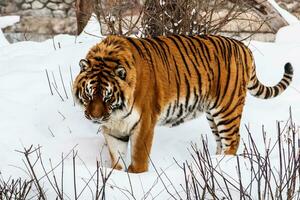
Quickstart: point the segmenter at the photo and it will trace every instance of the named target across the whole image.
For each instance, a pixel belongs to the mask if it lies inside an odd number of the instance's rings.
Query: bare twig
[[[49,90],[50,88],[51,95],[53,95],[53,93],[50,82],[48,73],[47,69],[45,70],[48,82]]]
[[[59,71],[60,77],[62,84],[63,88],[66,98],[67,100],[68,98],[68,97],[65,86],[64,81],[62,75],[60,65],[59,67]]]

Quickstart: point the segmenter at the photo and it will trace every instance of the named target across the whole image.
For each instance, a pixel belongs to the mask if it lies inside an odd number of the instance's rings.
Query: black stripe
[[[208,118],[210,117],[212,116],[208,113],[207,112],[207,117],[206,115],[207,120],[214,123],[213,118]],[[209,116],[209,117],[208,117],[208,116]]]
[[[252,69],[251,76],[250,80],[253,81],[253,79],[256,79],[256,76],[255,63]]]
[[[150,71],[152,68],[153,74],[154,80],[155,88],[157,83],[156,79],[157,75],[156,77],[155,63],[156,64],[152,58],[152,54],[149,49],[149,47],[147,47],[143,40],[139,40],[141,44],[145,50],[147,54],[150,59],[150,64],[148,61],[148,64],[150,68]]]
[[[260,85],[259,88],[258,93],[257,91],[256,95],[259,96],[264,92],[264,88],[266,88],[262,85]]]
[[[225,144],[226,147],[231,147],[232,146],[234,142],[237,142],[235,140],[231,141],[229,144]]]
[[[197,40],[201,47],[201,49],[206,49],[202,51],[205,52],[207,52],[207,55],[210,61],[212,60],[212,58],[208,47],[207,44],[200,39],[201,38],[205,40],[207,40],[207,37],[202,37],[198,38],[196,35],[195,38]]]
[[[155,40],[146,38],[145,40],[148,41],[157,53],[161,59],[164,64],[164,65],[166,68],[166,70],[168,78],[169,83],[171,82],[170,77],[170,65],[168,61],[168,56],[167,56],[165,51],[164,50],[163,46],[161,44],[160,40],[156,41]]]
[[[291,80],[293,76],[290,74],[284,74],[284,78],[285,78],[289,80]]]
[[[200,55],[197,55],[196,50],[197,48],[194,43],[192,38],[187,36],[181,36],[183,37],[188,41],[187,43],[189,47],[189,48],[192,52],[192,54],[197,64],[198,67],[200,64],[198,61],[198,59]]]
[[[123,119],[127,118],[130,114],[131,115],[135,102],[135,97],[132,104],[132,105],[129,112],[123,117]]]
[[[178,103],[179,102],[175,100],[173,107],[172,114],[173,116],[175,112],[177,107],[179,106]]]
[[[213,118],[217,117],[220,113],[223,113],[224,115],[221,117],[224,119],[228,117],[230,115],[235,111],[238,104],[231,107],[233,108],[230,110],[228,110],[231,104],[227,104],[225,108],[224,106],[220,111],[213,114],[212,113]],[[225,113],[225,111],[227,111],[226,114]]]
[[[184,41],[181,39],[184,37],[177,36],[173,36],[177,38],[177,39],[181,44],[183,46],[185,50],[185,52],[189,59],[191,61],[194,68],[196,72],[197,76],[199,91],[201,87],[201,76],[199,70],[198,72],[198,68],[192,59],[190,58],[189,53],[194,53],[191,50],[191,46],[190,49],[189,48],[190,52],[188,50],[186,46],[185,45]],[[186,90],[187,95],[186,93],[185,111],[186,110],[187,112],[189,97],[190,99],[190,85],[187,78],[185,77],[187,76],[184,76],[186,85],[187,92]],[[196,56],[195,54],[194,57]]]
[[[186,76],[184,76],[185,80],[186,90],[186,94],[185,107],[185,111],[187,111],[189,99],[190,99],[190,85],[188,80]]]
[[[214,103],[212,107],[210,108],[215,108],[218,104],[220,97],[220,90],[221,86],[220,83],[221,75],[220,62],[217,55],[215,55],[215,59],[217,63],[216,63],[218,71],[217,69],[217,71],[218,75],[217,73],[217,81],[216,85],[217,89],[216,90],[216,94],[215,94],[217,98],[216,98]]]
[[[171,104],[168,105],[170,106],[168,106],[166,115],[165,120],[169,117],[170,112],[171,108]]]
[[[211,37],[213,36],[209,36],[208,38],[207,36],[208,40],[212,43],[210,44],[213,44],[214,48],[217,52],[218,54],[220,50],[218,49],[220,48],[218,44],[215,42],[214,38]]]
[[[134,131],[134,130],[138,125],[140,123],[142,116],[143,115],[141,115],[138,121],[136,121],[134,125],[132,127],[129,132],[129,135],[132,135],[132,131]]]
[[[223,38],[227,43],[226,47],[228,50],[227,57],[230,58],[232,57],[232,44],[233,46],[231,39],[227,38],[228,37],[223,37]]]
[[[287,86],[282,82],[280,82],[277,86],[281,88],[282,90],[286,89]]]
[[[172,56],[174,64],[175,64],[176,80],[176,87],[177,91],[176,89],[177,95],[177,103],[176,105],[178,106],[180,95],[180,87],[181,83],[180,74],[178,70],[178,67],[175,60],[174,56]],[[174,109],[173,112],[174,114]]]
[[[184,65],[190,77],[191,73],[188,66],[187,62],[184,55],[183,54],[178,43],[177,44],[177,40],[170,36],[170,37],[167,38],[169,39],[174,43],[180,54],[183,62],[184,62]]]
[[[220,48],[220,50],[224,60],[225,62],[226,60],[227,59],[231,58],[229,57],[228,57],[226,53],[227,53],[227,49],[226,46],[228,45],[225,45],[223,37],[219,36],[213,36],[217,39],[215,39],[217,42]],[[226,61],[225,64],[225,66],[227,66]]]
[[[211,76],[213,72],[209,66],[208,68],[210,69],[207,69],[207,65],[208,66],[210,65],[209,64],[204,62],[204,59],[207,60],[207,58],[205,58],[205,56],[204,52],[202,56],[199,50],[200,49],[197,49],[198,54],[198,58],[199,57],[201,62],[201,66],[198,66],[200,67],[198,68],[203,67],[205,72],[208,79],[207,83],[208,85],[208,89],[210,92],[212,80]],[[201,94],[201,91],[198,92]],[[209,73],[210,72],[212,73]]]
[[[180,104],[179,113],[177,114],[177,118],[180,118],[183,114],[183,104]]]
[[[129,135],[125,136],[116,136],[111,134],[107,134],[110,136],[116,139],[124,142],[128,142],[129,140]]]
[[[236,133],[239,131],[239,128],[235,128],[237,129],[233,129],[235,130],[231,133],[225,136],[220,136],[221,141],[222,140],[226,140],[226,141],[235,139],[232,137],[237,134]]]
[[[103,58],[103,62],[108,61],[109,62],[113,62],[119,65],[120,65],[120,60],[110,57],[103,57],[102,60]]]
[[[187,43],[189,47],[190,53],[185,47],[186,53],[191,61],[193,65],[195,72],[196,70],[198,84],[199,90],[200,92],[201,88],[202,82],[201,76],[201,72],[200,74],[199,68],[200,66],[198,62],[197,57],[199,57],[202,55],[197,55],[195,51],[192,51],[196,48],[192,42],[191,38],[190,37],[186,37],[186,38],[189,42],[188,41]],[[185,45],[183,41],[182,40],[183,35],[181,38],[178,38],[184,47],[184,45]],[[191,60],[190,54],[191,53],[194,58],[194,60],[196,61],[196,65],[194,62],[192,58]],[[192,43],[193,47],[188,43]]]
[[[257,79],[256,78],[254,85],[253,85],[250,87],[248,87],[248,90],[252,90],[257,88],[259,85],[259,83]]]
[[[194,110],[196,107],[198,103],[199,97],[196,92],[196,90],[194,87],[194,95],[196,98],[195,102],[194,103],[191,108],[190,112]]]
[[[228,65],[227,70],[227,75],[226,79],[225,88],[223,89],[223,93],[221,99],[221,100],[224,99],[224,98],[226,94],[228,89],[229,83],[231,79],[230,74],[231,76],[231,66],[230,66],[231,64],[229,60],[227,64]],[[236,87],[236,86],[237,85],[233,86]]]
[[[236,128],[236,124],[235,124],[230,127],[226,127],[226,129],[221,130],[220,129],[219,134],[225,133],[231,131],[235,126]],[[227,135],[227,136],[231,136],[229,135],[231,134]],[[233,132],[234,133],[236,130]],[[238,131],[238,128],[237,129]]]
[[[213,57],[211,57],[209,49],[205,43],[206,42],[202,42],[201,39],[200,39],[196,36],[194,37],[200,46],[203,53],[207,52],[206,53],[208,54],[204,55],[205,58],[208,59],[206,58],[208,57],[211,62],[212,58]],[[211,63],[207,60],[207,65],[208,64]]]
[[[279,90],[278,87],[274,87],[273,90],[274,88],[274,93],[273,97],[275,97],[279,94]]]
[[[131,43],[136,49],[140,55],[144,58],[145,57],[144,54],[141,49],[139,45],[135,43],[137,42],[133,41],[135,40],[129,37],[125,38],[127,39],[127,41]]]
[[[268,87],[266,87],[266,91],[265,98],[269,98],[271,95],[270,88]]]
[[[131,67],[127,60],[125,60],[125,63],[130,70],[131,68]]]
[[[205,69],[208,79],[208,86],[209,92],[211,89],[211,84],[214,80],[214,75],[213,77],[214,72],[212,68],[211,69],[211,64],[210,64],[212,59],[208,48],[206,44],[205,43],[201,41],[201,39],[196,36],[194,36],[193,39],[197,42],[201,49],[201,53],[200,53],[198,49],[200,59],[202,60],[203,66]],[[206,95],[202,98],[206,99],[208,94],[207,92]],[[206,62],[205,64],[202,59],[203,58],[204,58]],[[201,55],[202,52],[203,56]]]
[[[289,85],[290,81],[285,79],[282,79],[281,82],[284,83],[287,87]]]

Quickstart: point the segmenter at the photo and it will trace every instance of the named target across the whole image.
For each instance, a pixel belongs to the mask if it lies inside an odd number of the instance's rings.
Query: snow
[[[0,19],[0,28],[4,28],[8,26],[10,26],[18,22],[19,22],[20,18],[20,16],[1,16]]]
[[[3,33],[1,29],[6,27],[9,26],[13,25],[13,24],[18,22],[20,18],[19,16],[0,16],[0,47],[4,46],[9,44],[9,43],[4,36]]]
[[[81,36],[77,37],[66,35],[59,35],[50,40],[41,43],[25,41],[0,47],[0,165],[1,176],[5,179],[12,177],[29,177],[20,169],[26,169],[23,162],[24,156],[15,150],[22,151],[32,145],[36,147],[41,146],[42,158],[47,169],[51,169],[49,158],[53,166],[60,162],[62,155],[66,157],[64,161],[65,185],[64,192],[68,195],[73,197],[72,150],[79,156],[76,162],[77,182],[79,189],[83,188],[96,168],[96,160],[102,160],[103,168],[108,174],[110,164],[108,151],[105,145],[103,136],[99,133],[98,126],[86,120],[80,107],[74,104],[71,93],[71,81],[79,71],[78,61],[85,56],[90,47],[99,42],[100,38],[92,36],[99,33],[99,27],[94,30],[94,25],[89,25]],[[154,141],[151,154],[151,159],[155,165],[150,166],[149,172],[138,174],[130,174],[129,180],[126,172],[114,171],[108,181],[109,186],[106,191],[107,199],[125,199],[124,190],[130,191],[130,180],[137,199],[141,199],[149,190],[151,199],[157,195],[157,199],[169,199],[170,195],[166,191],[156,171],[160,173],[162,169],[185,199],[185,195],[179,184],[184,184],[184,177],[182,171],[175,162],[182,163],[186,161],[192,162],[191,152],[191,142],[201,146],[201,136],[208,139],[208,147],[214,162],[221,160],[219,167],[231,176],[237,180],[236,167],[236,160],[229,156],[223,157],[214,155],[216,144],[204,115],[198,119],[186,123],[176,128],[156,127]],[[267,85],[276,84],[282,77],[284,63],[291,62],[295,71],[293,83],[284,93],[275,99],[261,100],[248,95],[244,109],[241,126],[241,137],[247,144],[248,140],[245,124],[249,126],[254,135],[259,150],[263,153],[264,143],[261,128],[263,124],[268,137],[274,144],[277,136],[276,121],[286,121],[289,117],[289,107],[292,107],[294,122],[300,125],[300,91],[300,79],[299,75],[300,65],[299,53],[300,49],[300,40],[295,36],[300,34],[299,25],[291,25],[278,32],[276,43],[270,43],[251,41],[249,45],[253,52],[256,62],[258,79]],[[56,195],[46,183],[48,199],[55,199]],[[246,163],[242,168],[245,183],[249,182]],[[86,189],[79,199],[91,199],[91,193]],[[46,73],[46,69],[48,73],[54,95],[50,94]],[[44,172],[37,166],[37,174],[40,178]],[[66,89],[66,95],[60,77],[60,69]],[[272,160],[274,164],[278,163],[276,155]],[[55,83],[62,99],[54,89]],[[238,154],[244,152],[241,144]],[[55,172],[59,178],[61,168]],[[162,174],[162,178],[167,179]]]
[[[289,26],[284,27],[279,30],[276,35],[276,43],[298,43],[300,42],[300,38],[298,33],[300,32],[300,22],[296,23],[295,23]]]

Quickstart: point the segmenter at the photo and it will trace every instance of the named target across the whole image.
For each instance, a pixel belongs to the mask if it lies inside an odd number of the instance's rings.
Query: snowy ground
[[[84,186],[84,180],[88,180],[91,172],[96,169],[96,160],[102,160],[105,166],[109,166],[109,156],[102,135],[98,133],[98,126],[86,120],[80,107],[74,105],[71,95],[71,76],[75,77],[79,70],[78,61],[84,57],[90,47],[101,39],[92,36],[84,35],[78,38],[66,35],[61,35],[41,43],[31,42],[20,42],[11,44],[0,43],[0,175],[4,178],[20,176],[26,178],[27,176],[20,168],[25,168],[23,161],[24,156],[16,151],[32,145],[36,147],[40,144],[45,166],[50,169],[49,158],[54,165],[60,161],[62,153],[66,155],[73,149],[77,151],[79,158],[76,162],[76,168],[79,188]],[[291,105],[295,123],[300,125],[300,79],[299,75],[300,67],[300,39],[300,24],[295,23],[291,26],[286,27],[279,32],[275,43],[268,43],[252,41],[248,43],[255,56],[259,80],[267,85],[274,85],[281,79],[283,72],[283,67],[286,62],[291,62],[295,71],[293,83],[281,96],[270,100],[261,100],[248,95],[242,120],[241,131],[241,137],[247,142],[247,133],[244,125],[248,124],[253,133],[258,147],[263,151],[263,141],[260,127],[264,124],[267,135],[274,143],[276,136],[276,120],[285,121],[289,118],[289,109]],[[200,144],[201,135],[207,136],[209,149],[213,158],[218,158],[214,155],[215,149],[215,142],[205,117],[200,118],[175,128],[157,127],[151,157],[156,167],[165,171],[175,186],[182,190],[179,185],[185,181],[182,172],[174,161],[174,157],[179,163],[192,160],[189,152],[191,141]],[[136,175],[130,175],[134,191],[134,195],[139,199],[154,185],[151,191],[151,198],[158,195],[157,199],[167,199],[168,195],[160,181],[157,181],[157,175],[153,166],[151,166],[149,172]],[[72,156],[65,158],[65,192],[72,197],[73,192],[72,179]],[[108,184],[130,190],[127,174],[123,172],[115,171]],[[235,163],[230,156],[222,160],[222,169],[235,177]],[[107,191],[108,199],[125,199],[125,195],[120,190],[109,187]],[[58,90],[62,97],[63,101],[56,92],[51,96],[45,70],[48,72],[51,83],[55,85],[53,74],[55,78]],[[91,199],[90,193],[87,189],[80,199]],[[49,189],[48,194],[50,199],[54,199],[56,193]],[[61,71],[66,90],[65,94],[60,77],[59,67]],[[240,154],[243,150],[242,145],[239,149]],[[278,162],[275,156],[272,161]],[[43,171],[37,169],[38,173]]]

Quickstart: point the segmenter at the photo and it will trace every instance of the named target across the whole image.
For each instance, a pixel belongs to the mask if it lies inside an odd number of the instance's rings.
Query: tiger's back
[[[231,39],[215,36],[196,36],[192,37],[180,36],[172,36],[168,37],[159,37],[151,39],[143,39],[139,40],[129,39],[133,45],[136,45],[137,50],[143,59],[148,60],[148,65],[141,67],[141,73],[148,73],[151,78],[148,80],[153,81],[154,88],[152,88],[155,92],[156,99],[160,109],[159,111],[160,115],[159,120],[160,124],[174,126],[179,124],[187,120],[197,117],[201,112],[206,111],[214,107],[230,105],[235,107],[233,104],[238,97],[245,95],[247,83],[253,66],[251,52],[241,43]],[[236,94],[236,87],[240,87],[240,91]]]

